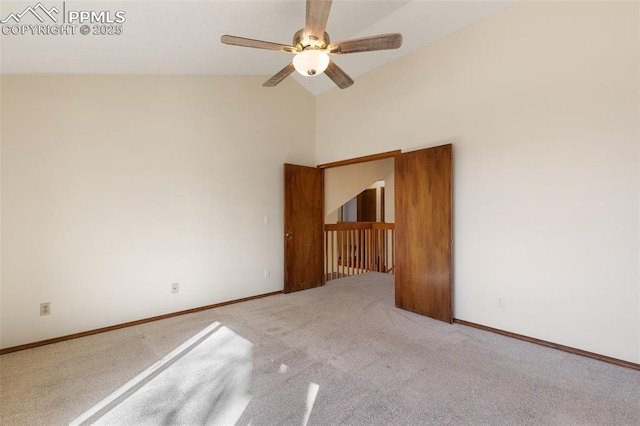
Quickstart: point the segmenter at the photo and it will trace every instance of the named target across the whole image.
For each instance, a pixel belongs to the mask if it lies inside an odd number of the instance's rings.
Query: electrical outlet
[[[51,306],[50,302],[40,303],[40,316],[50,315],[51,313]]]
[[[264,272],[264,278],[266,278],[270,277],[270,269],[265,269]]]
[[[497,306],[501,308],[504,308],[506,304],[504,296],[498,296],[497,301]]]
[[[179,283],[172,283],[171,286],[171,291],[173,294],[177,294],[179,291]]]

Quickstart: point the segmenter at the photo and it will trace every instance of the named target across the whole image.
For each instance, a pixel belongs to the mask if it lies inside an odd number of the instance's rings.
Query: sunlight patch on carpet
[[[96,405],[70,423],[72,425],[99,424],[235,424],[250,402],[250,384],[253,364],[251,343],[216,321]]]
[[[304,418],[303,422],[303,426],[306,426],[314,406],[317,395],[318,394],[319,386],[318,384],[311,382],[308,387]]]

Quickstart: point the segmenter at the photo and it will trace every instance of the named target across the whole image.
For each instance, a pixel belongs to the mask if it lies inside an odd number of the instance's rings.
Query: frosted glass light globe
[[[328,54],[320,50],[314,49],[308,49],[296,54],[293,60],[293,64],[296,70],[301,74],[305,76],[312,76],[320,74],[324,72],[328,66],[330,61]]]

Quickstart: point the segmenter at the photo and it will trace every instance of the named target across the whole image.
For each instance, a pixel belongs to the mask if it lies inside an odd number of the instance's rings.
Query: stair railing
[[[371,222],[342,222],[335,224],[328,224],[324,225],[325,275],[327,280],[373,271],[393,274],[395,262],[394,238],[395,227],[393,223]]]

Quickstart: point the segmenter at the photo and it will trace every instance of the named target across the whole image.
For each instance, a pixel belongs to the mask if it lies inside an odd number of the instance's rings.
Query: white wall
[[[314,99],[293,81],[285,81],[275,90],[265,90],[259,77],[53,76],[2,76],[2,341],[2,348],[282,289],[282,163],[314,165]],[[39,303],[51,301],[52,315],[39,317]],[[172,296],[169,285],[180,282],[180,293]],[[270,278],[264,279],[264,268],[272,270]],[[264,224],[264,215],[270,216],[270,224]]]
[[[315,165],[401,148],[406,150],[452,142],[454,146],[455,317],[640,363],[640,198],[638,2],[605,2],[524,2],[356,80],[356,84],[346,91],[334,90],[314,100],[290,79],[274,90],[262,90],[260,77],[1,76],[1,228],[0,347],[7,347],[179,310],[282,289],[282,162]],[[52,301],[52,316],[39,317],[38,304]],[[332,122],[332,126],[317,126],[315,154],[313,142],[315,122]],[[179,295],[169,294],[172,281],[182,284]],[[506,308],[496,308],[496,297],[505,296]],[[263,279],[263,269],[271,268],[271,278]]]
[[[2,293],[3,295],[2,284],[2,225],[2,190],[1,192],[2,184],[2,124],[2,110],[0,107],[0,319],[1,321],[3,309],[2,311],[3,300]],[[0,78],[0,100],[2,97],[2,84]],[[2,340],[2,328],[0,322],[0,343]]]
[[[458,318],[634,362],[640,362],[640,295],[638,247],[639,217],[639,74],[639,2],[523,2],[362,77],[347,91],[332,91],[317,98],[317,121],[332,124],[316,128],[317,161],[323,163],[396,149],[407,150],[453,142],[454,155],[454,316]],[[506,307],[497,308],[497,297],[505,297]]]

